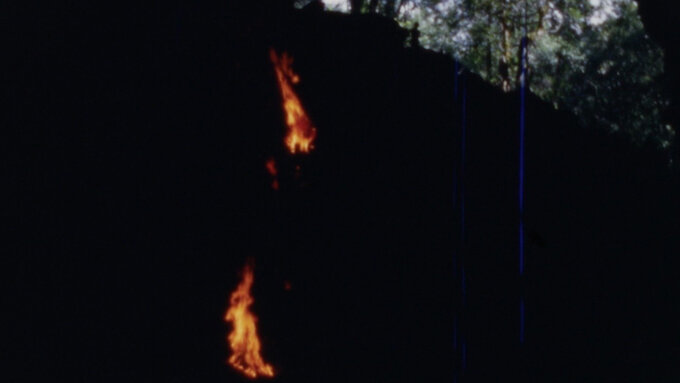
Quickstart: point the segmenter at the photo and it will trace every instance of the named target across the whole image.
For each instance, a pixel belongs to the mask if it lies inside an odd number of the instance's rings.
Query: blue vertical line
[[[459,176],[457,167],[455,163],[455,155],[454,153],[453,176],[453,194],[452,199],[454,210],[454,212],[457,208],[458,204],[458,192],[459,182],[458,178]],[[456,60],[454,60],[454,105],[457,106],[457,102],[459,97],[459,83],[458,79],[459,75],[459,62]],[[456,252],[454,252],[453,259],[453,271],[454,279],[457,274],[458,265],[457,264],[457,257]]]
[[[456,364],[456,358],[458,350],[458,312],[459,308],[456,302],[455,286],[453,292],[454,299],[452,303],[454,308],[453,323],[453,347],[454,367]],[[457,165],[455,162],[456,155],[454,153],[452,166],[453,170],[452,201],[454,216],[457,209],[457,197],[458,179],[459,175],[457,171]],[[454,60],[454,101],[453,103],[454,111],[457,106],[458,96],[458,64],[457,60]],[[457,253],[460,248],[454,247],[452,258],[452,274],[454,282],[454,287],[457,274],[457,264],[458,260]],[[457,382],[457,371],[454,370],[453,379],[454,383]],[[455,147],[455,139],[456,135],[454,130],[453,138],[454,137],[453,147]]]
[[[458,82],[459,66],[459,62],[456,60],[454,60],[454,101],[458,101]]]
[[[461,286],[462,304],[463,308],[465,307],[466,303],[466,279],[465,270],[464,266],[462,267],[461,268]]]
[[[465,170],[466,148],[466,117],[467,89],[466,78],[463,76],[462,83],[463,92],[462,99],[461,135],[460,158],[460,169],[459,173],[460,181],[460,189],[459,193],[460,203],[461,225],[461,250],[464,246],[465,226]]]
[[[454,299],[453,337],[454,366],[457,364],[455,358],[458,352],[458,339],[459,335],[458,322],[458,312],[459,308],[457,304],[455,304],[456,299]],[[453,204],[454,212],[457,210],[458,198],[457,194],[459,182],[458,178],[459,176],[455,162],[455,155],[454,153],[453,174],[453,196],[452,200]],[[457,60],[454,60],[454,107],[457,107],[458,97],[459,99],[458,80],[459,72],[458,68],[459,64]],[[460,248],[454,250],[453,257],[453,274],[454,282],[457,276],[458,264],[458,259],[457,252]],[[453,380],[454,383],[458,383],[458,373],[454,369]],[[455,288],[454,290],[454,296],[455,294]],[[454,137],[456,136],[454,132]]]
[[[457,318],[458,317],[454,316],[454,330],[453,335],[454,351],[457,351],[458,337],[458,329]]]
[[[461,372],[464,372],[466,368],[467,360],[467,352],[466,343],[463,342],[462,346],[461,357]]]
[[[460,277],[460,297],[454,317],[454,331],[453,336],[454,350],[460,358],[460,369],[454,376],[454,383],[461,379],[466,365],[467,351],[467,346],[465,340],[465,320],[463,312],[465,304],[466,289],[465,284],[464,254],[465,230],[465,202],[464,197],[465,165],[466,149],[465,151],[466,137],[466,108],[467,96],[466,79],[464,73],[462,73],[458,60],[454,61],[454,101],[457,106],[460,99],[461,101],[460,105],[461,109],[460,131],[459,162],[458,167],[454,166],[454,181],[453,196],[454,208],[460,213],[460,225],[458,246],[458,250],[454,254],[453,262],[454,266],[453,274],[455,279]]]
[[[519,246],[519,270],[520,280],[524,276],[525,270],[525,255],[524,200],[525,166],[525,139],[526,117],[526,93],[528,46],[527,23],[527,1],[525,0],[524,5],[524,32],[520,44],[520,111],[519,154],[518,192],[519,204],[519,223],[518,232],[519,238],[518,242]],[[525,336],[525,306],[523,284],[521,284],[520,299],[519,308],[520,308],[519,339],[520,344],[524,344]]]
[[[520,343],[524,343],[525,329],[525,305],[524,300],[522,297],[520,300]]]
[[[467,78],[463,72],[461,80],[462,81],[461,124],[461,135],[459,183],[460,187],[459,191],[461,228],[460,229],[460,259],[461,297],[461,310],[465,309],[466,298],[465,273],[465,181],[466,144],[467,124]],[[466,367],[467,351],[466,337],[464,336],[465,330],[461,336],[461,374],[465,371]]]
[[[521,62],[520,95],[520,126],[519,149],[519,188],[518,192],[519,196],[519,273],[521,277],[524,273],[524,188],[525,166],[525,126],[526,88],[525,84],[526,76],[525,54],[526,48],[526,37],[523,37],[521,44],[522,57]]]
[[[524,141],[525,139],[525,103],[526,91],[525,82],[526,78],[525,55],[525,50],[526,38],[522,39],[521,79],[520,100],[521,98],[520,113],[520,136],[519,159],[519,232],[519,273],[520,277],[524,277],[525,267],[525,262],[524,255],[525,245],[524,241],[525,237],[524,232],[524,201],[525,153]],[[524,343],[525,322],[524,309],[524,292],[520,291],[520,324],[519,339],[520,345]]]

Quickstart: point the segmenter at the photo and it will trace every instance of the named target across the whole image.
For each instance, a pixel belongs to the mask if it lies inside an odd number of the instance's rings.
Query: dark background
[[[408,33],[380,17],[322,14],[310,9],[295,12],[263,2],[197,6],[165,1],[156,5],[4,5],[10,39],[5,110],[11,135],[4,142],[6,182],[6,278],[2,375],[10,382],[57,381],[245,381],[226,364],[228,325],[221,319],[247,257],[255,259],[254,311],[258,317],[264,358],[274,364],[279,382],[336,382],[465,381],[608,382],[673,381],[680,377],[679,283],[680,226],[679,181],[663,153],[596,130],[579,128],[573,118],[529,96],[526,144],[526,277],[517,274],[517,186],[519,95],[501,93],[458,67],[450,57],[402,45]],[[268,54],[269,47],[290,52],[301,77],[298,93],[319,131],[315,150],[310,156],[287,156],[281,141],[285,130],[280,98]],[[273,191],[263,163],[273,155],[280,170],[281,190]],[[519,297],[526,300],[526,343],[519,344]],[[641,3],[644,20],[664,21]]]

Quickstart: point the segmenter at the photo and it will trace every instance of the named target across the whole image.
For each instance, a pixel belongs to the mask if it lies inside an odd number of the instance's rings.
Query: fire
[[[227,359],[230,365],[250,378],[257,378],[258,376],[273,377],[274,373],[273,367],[265,362],[260,354],[261,343],[258,337],[256,327],[257,318],[249,311],[249,307],[254,301],[250,294],[250,290],[253,283],[253,273],[251,265],[245,265],[243,272],[243,279],[234,292],[230,295],[230,306],[225,315],[225,321],[232,322],[233,328],[227,339],[233,354]]]
[[[273,190],[278,190],[279,188],[279,183],[277,177],[278,172],[275,159],[272,157],[266,161],[265,166],[268,172],[273,178],[271,186]]]
[[[283,106],[286,116],[286,124],[288,128],[287,136],[285,138],[285,143],[291,153],[309,153],[314,148],[313,143],[316,136],[316,129],[307,115],[298,97],[294,91],[292,84],[297,84],[300,80],[298,75],[293,72],[292,67],[292,58],[285,52],[278,56],[274,49],[270,49],[270,57],[275,69],[280,90],[283,101]]]
[[[276,162],[274,158],[270,158],[266,161],[265,165],[267,170],[271,176],[276,176],[277,174]]]

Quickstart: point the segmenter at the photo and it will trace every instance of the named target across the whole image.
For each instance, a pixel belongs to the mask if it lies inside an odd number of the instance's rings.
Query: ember
[[[275,159],[272,157],[267,160],[265,164],[268,173],[272,176],[273,180],[272,181],[271,186],[273,190],[278,190],[279,188],[279,184],[277,176],[278,173]]]

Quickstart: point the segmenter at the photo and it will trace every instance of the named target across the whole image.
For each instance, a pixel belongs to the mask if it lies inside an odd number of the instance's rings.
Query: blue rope
[[[526,93],[528,40],[527,33],[527,4],[525,0],[524,15],[524,33],[520,43],[520,69],[521,73],[520,82],[520,111],[519,154],[518,195],[519,201],[519,228],[518,232],[519,238],[519,273],[521,279],[524,276],[525,270],[525,256],[524,252],[525,248],[524,209],[525,164],[525,139],[526,117]],[[524,291],[521,291],[520,304],[520,317],[519,340],[520,344],[523,344],[525,339],[525,310]]]
[[[454,102],[456,105],[459,98],[459,91],[458,87],[459,81],[459,63],[456,59],[454,62]],[[454,164],[453,191],[453,202],[454,210],[456,210],[458,205],[458,195],[457,195],[459,184],[458,179],[459,175]],[[457,312],[454,316],[453,340],[454,352],[458,352],[458,316]],[[454,251],[453,258],[453,270],[454,280],[458,274],[458,260],[457,253]],[[454,376],[454,382],[457,381],[457,376]]]
[[[457,382],[459,377],[461,378],[466,367],[467,347],[465,340],[465,332],[459,330],[459,327],[464,327],[464,318],[459,319],[465,306],[466,292],[464,260],[465,218],[464,181],[465,176],[466,138],[466,121],[467,117],[466,113],[467,93],[466,79],[464,73],[462,73],[459,62],[455,60],[454,65],[455,72],[454,75],[454,101],[461,100],[461,119],[459,164],[454,174],[453,202],[455,207],[459,210],[460,218],[460,225],[458,254],[454,253],[453,261],[454,267],[454,278],[460,276],[460,286],[461,290],[459,311],[454,317],[454,330],[453,335],[454,351],[460,351],[460,370],[458,374],[454,374],[454,382]],[[462,93],[458,90],[462,84]]]
[[[460,267],[461,289],[461,309],[464,309],[466,301],[466,289],[464,256],[465,244],[465,178],[466,141],[467,127],[467,81],[464,73],[461,82],[462,80],[461,127],[460,166],[459,175],[460,179],[459,183],[460,223]],[[466,367],[467,349],[466,339],[463,332],[461,335],[461,374],[465,371]]]
[[[525,58],[526,44],[526,37],[523,37],[521,44],[522,55],[521,66],[520,91],[520,117],[519,162],[519,273],[522,277],[524,273],[524,189],[525,167],[525,126],[526,88],[525,84],[526,74]]]
[[[522,297],[520,300],[520,343],[524,343],[524,338],[525,328],[524,330],[525,324],[525,305],[524,300]]]

